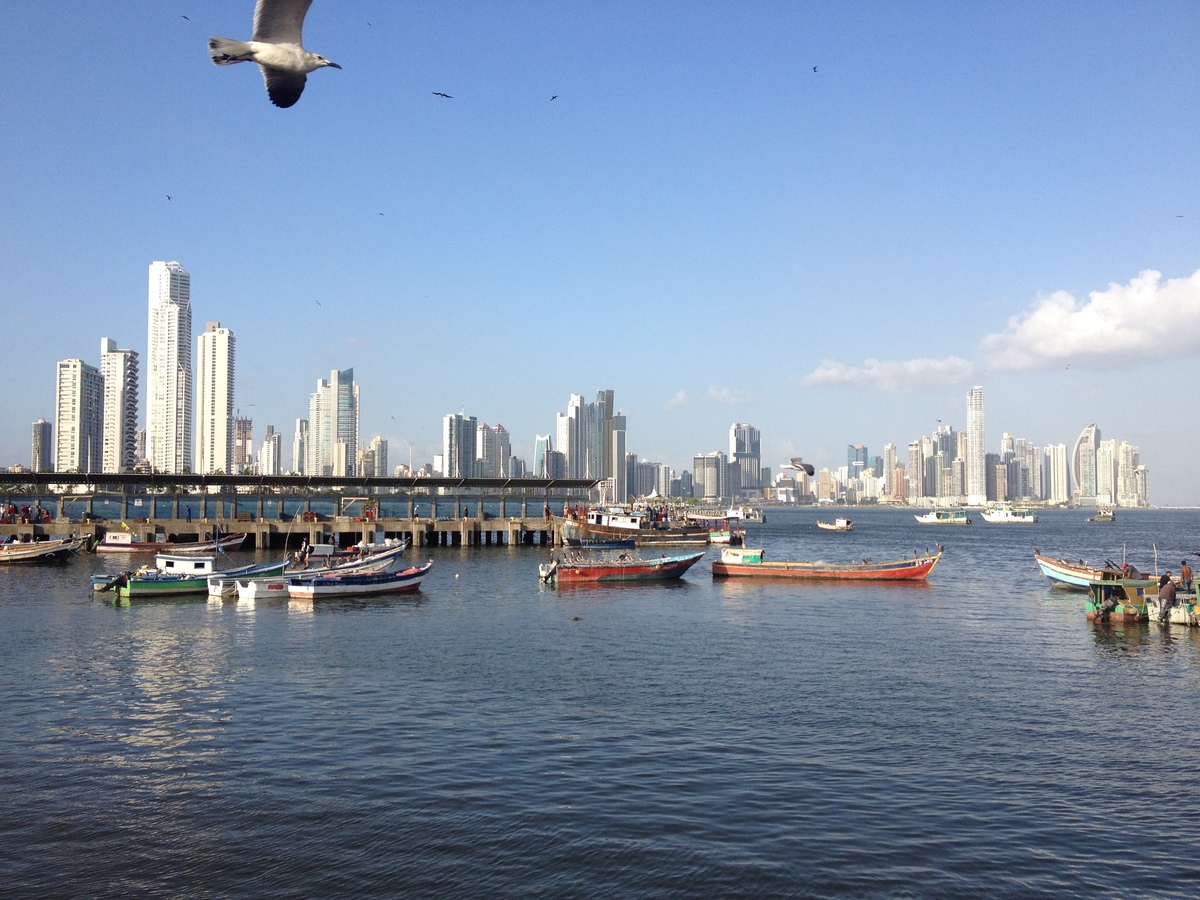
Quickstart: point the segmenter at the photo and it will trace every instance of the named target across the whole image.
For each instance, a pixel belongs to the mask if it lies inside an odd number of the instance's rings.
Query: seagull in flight
[[[168,201],[172,201],[172,199],[171,195],[167,194],[166,193],[166,198]]]
[[[271,103],[281,108],[291,107],[298,101],[304,89],[307,73],[323,67],[342,68],[335,63],[318,54],[307,51],[302,47],[301,32],[303,20],[313,0],[257,0],[253,20],[253,37],[247,42],[220,37],[210,37],[208,45],[212,62],[218,66],[248,61],[256,62],[261,69]]]
[[[453,97],[447,93],[439,91],[432,91],[431,93],[436,96],[438,96],[447,99],[453,99]]]

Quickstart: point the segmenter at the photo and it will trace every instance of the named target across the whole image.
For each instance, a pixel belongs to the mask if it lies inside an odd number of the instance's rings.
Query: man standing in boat
[[[1176,596],[1176,589],[1171,577],[1171,572],[1167,571],[1160,579],[1158,595],[1159,607],[1159,621],[1165,623],[1169,621],[1171,609],[1175,606]]]

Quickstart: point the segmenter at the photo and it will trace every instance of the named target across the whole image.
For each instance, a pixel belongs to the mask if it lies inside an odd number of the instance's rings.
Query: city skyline
[[[997,501],[1068,503],[1085,506],[1144,506],[1150,502],[1150,476],[1137,447],[1126,440],[1103,440],[1097,423],[1085,426],[1074,443],[1068,468],[1065,444],[1040,446],[1002,431],[998,453],[987,453],[985,388],[977,384],[965,395],[966,430],[939,421],[933,433],[908,441],[907,465],[901,463],[895,443],[886,443],[883,455],[872,455],[865,444],[846,444],[846,466],[822,466],[811,484],[792,457],[775,472],[761,463],[761,431],[751,423],[735,422],[728,428],[728,456],[721,450],[693,454],[691,471],[628,450],[626,416],[617,411],[614,389],[600,389],[591,404],[579,392],[569,395],[566,413],[555,413],[558,447],[551,435],[534,435],[534,466],[512,452],[510,435],[503,425],[490,426],[463,412],[442,416],[442,452],[417,466],[410,453],[409,466],[395,469],[459,477],[591,477],[606,483],[601,494],[617,501],[652,493],[715,500],[763,497],[841,502],[890,501],[978,506]],[[100,463],[117,455],[113,445],[126,442],[125,431],[101,427],[115,416],[127,422],[136,406],[136,351],[116,351],[115,342],[105,337],[100,344],[105,373],[75,358],[57,363],[56,408],[65,425],[61,438],[54,436],[58,471],[106,471]],[[234,335],[218,322],[208,322],[197,340],[197,457],[204,472],[282,471],[281,437],[270,422],[262,445],[255,450],[252,419],[234,411]],[[359,439],[360,391],[352,367],[318,380],[317,391],[309,396],[309,417],[295,420],[292,474],[389,475],[386,438],[377,434],[365,447]],[[150,335],[163,331],[156,300],[162,294],[162,272],[186,275],[178,263],[153,263],[151,269]],[[53,424],[39,419],[32,427],[31,468],[38,472]]]
[[[620,397],[628,450],[684,471],[698,454],[728,450],[727,425],[751,422],[761,433],[764,467],[795,457],[837,468],[851,443],[906,452],[909,439],[945,419],[966,430],[961,398],[976,384],[988,388],[988,453],[1002,432],[1069,449],[1089,422],[1139,448],[1159,505],[1200,504],[1193,372],[1200,352],[1200,76],[1200,25],[1192,4],[967,7],[904,3],[855,9],[765,2],[751,15],[732,5],[588,8],[523,2],[508,8],[414,6],[357,16],[319,2],[306,19],[344,69],[285,111],[208,62],[206,36],[245,30],[245,6],[226,1],[186,12],[135,0],[112,8],[11,4],[0,10],[12,75],[0,100],[9,139],[2,142],[0,293],[7,350],[27,381],[0,405],[0,464],[30,464],[30,423],[56,418],[52,370],[64,358],[96,364],[95,341],[103,335],[139,354],[143,422],[151,388],[151,347],[142,343],[146,262],[179,259],[189,272],[193,324],[219,320],[238,335],[237,408],[280,434],[285,459],[312,379],[350,365],[365,388],[360,437],[382,435],[397,458],[430,459],[441,450],[440,417],[463,408],[510,433],[513,453],[531,463],[565,396],[601,384]],[[116,34],[144,49],[128,59],[104,53]],[[104,56],[106,79],[92,78],[84,61]],[[209,126],[238,140],[203,140]]]

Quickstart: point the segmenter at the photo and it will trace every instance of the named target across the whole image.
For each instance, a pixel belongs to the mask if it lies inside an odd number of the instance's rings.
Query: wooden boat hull
[[[730,577],[785,578],[799,580],[846,581],[914,581],[926,579],[941,558],[942,552],[935,555],[906,560],[877,563],[833,563],[798,561],[736,561],[724,559],[715,560],[712,565],[713,578]]]
[[[288,582],[288,597],[294,599],[316,599],[338,597],[354,597],[417,592],[432,566],[432,561],[422,566],[413,567],[400,572],[386,572],[363,574],[323,575],[313,578],[290,578]]]
[[[705,527],[642,528],[635,530],[600,524],[595,524],[568,518],[560,518],[560,528],[563,539],[569,543],[573,541],[624,541],[632,538],[638,546],[672,546],[705,545],[709,544],[709,529]]]
[[[46,541],[19,543],[0,544],[0,564],[56,564],[65,562],[84,546],[84,539],[63,539]]]
[[[264,564],[245,569],[214,573],[208,577],[207,582],[208,593],[210,597],[233,597],[237,595],[238,582],[248,579],[280,579],[287,565],[286,561]]]
[[[1052,587],[1071,590],[1087,591],[1091,582],[1119,580],[1122,576],[1120,570],[1107,567],[1090,566],[1085,563],[1072,563],[1064,559],[1056,559],[1035,553],[1035,558],[1043,574],[1051,580]]]
[[[591,561],[556,561],[551,569],[543,569],[541,573],[543,581],[555,581],[559,584],[590,583],[618,583],[666,580],[679,578],[704,556],[703,552],[656,559],[642,559]]]

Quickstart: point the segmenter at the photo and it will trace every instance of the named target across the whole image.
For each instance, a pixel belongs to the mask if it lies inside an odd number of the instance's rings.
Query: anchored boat
[[[600,560],[573,558],[555,559],[548,563],[539,565],[539,577],[543,583],[556,582],[560,584],[594,582],[639,582],[679,578],[704,555],[704,551],[695,553],[654,558],[637,557],[623,554],[614,559]]]
[[[950,525],[969,525],[973,523],[964,509],[952,509],[948,510],[933,510],[923,515],[915,515],[916,521],[921,524]]]
[[[985,509],[981,515],[985,522],[992,524],[1033,524],[1038,521],[1038,517],[1030,508],[1015,508],[1006,504]]]
[[[758,577],[821,580],[874,581],[906,581],[927,579],[945,550],[939,546],[937,553],[900,560],[872,563],[865,559],[856,563],[833,563],[822,561],[765,561],[762,549],[730,548],[722,550],[721,558],[712,563],[712,577]]]
[[[0,564],[28,563],[39,564],[64,562],[83,548],[86,542],[84,538],[69,537],[35,542],[12,542],[0,544]]]
[[[833,531],[849,531],[853,530],[853,524],[852,519],[845,517],[836,517],[833,522],[829,522],[822,520],[818,520],[816,524],[819,529]]]
[[[563,539],[568,542],[590,540],[621,540],[634,539],[638,545],[650,545],[654,546],[708,544],[710,529],[702,525],[676,525],[670,520],[648,510],[615,507],[595,507],[580,511],[569,511],[564,517],[556,517]]]
[[[415,566],[399,571],[389,571],[372,573],[320,574],[313,578],[293,577],[288,579],[288,597],[294,599],[317,599],[334,597],[365,596],[388,594],[409,593],[417,591],[433,565],[432,560],[423,565]]]
[[[1117,565],[1106,560],[1103,566],[1092,565],[1082,560],[1072,562],[1066,559],[1057,559],[1043,555],[1035,547],[1034,557],[1044,575],[1051,579],[1051,588],[1086,591],[1093,582],[1114,581],[1125,577],[1126,573]]]

